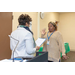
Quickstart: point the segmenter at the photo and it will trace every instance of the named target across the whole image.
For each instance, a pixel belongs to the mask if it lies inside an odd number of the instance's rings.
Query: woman
[[[43,51],[48,51],[48,61],[52,61],[56,62],[60,61],[60,52],[62,52],[62,55],[63,59],[67,59],[67,57],[65,53],[65,50],[63,41],[61,33],[58,31],[57,32],[57,27],[55,23],[53,22],[49,22],[48,25],[48,30],[49,30],[46,34],[45,30],[46,29],[42,30],[41,35],[42,38],[47,38],[47,40],[44,44],[43,47]]]
[[[11,35],[12,38],[10,38],[10,47],[12,51],[14,51],[14,57],[20,57],[21,56],[22,57],[23,56],[23,57],[33,57],[35,52],[36,52],[36,50],[38,50],[40,47],[37,46],[37,47],[34,48],[33,32],[29,29],[30,23],[32,20],[30,16],[26,14],[25,15],[23,14],[19,16],[18,21],[19,22],[19,25],[18,28],[15,31],[12,32]],[[18,40],[19,42],[18,45],[17,45],[17,41],[16,40]],[[16,47],[16,50],[14,51],[14,48]],[[13,52],[11,58],[13,58]],[[16,45],[18,46],[16,47]],[[13,38],[15,38],[13,39]],[[15,39],[17,39],[15,40]]]

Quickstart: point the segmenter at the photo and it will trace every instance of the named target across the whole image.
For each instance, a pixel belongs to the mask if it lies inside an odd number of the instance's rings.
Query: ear
[[[29,25],[26,21],[26,25],[24,25],[29,27]]]
[[[27,26],[28,25],[27,21],[25,25]]]

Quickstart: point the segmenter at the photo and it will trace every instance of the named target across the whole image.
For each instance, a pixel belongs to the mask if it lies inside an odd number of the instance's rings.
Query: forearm
[[[65,48],[63,48],[62,51],[62,56],[65,55],[66,55],[65,52]]]
[[[41,34],[41,38],[46,38],[46,35]]]

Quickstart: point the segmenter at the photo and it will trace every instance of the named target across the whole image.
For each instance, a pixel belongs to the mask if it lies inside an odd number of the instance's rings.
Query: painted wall
[[[44,18],[42,20],[40,17],[40,31],[44,28],[46,28],[46,31],[48,31],[48,24],[50,21],[55,22],[55,21],[59,21],[59,13],[57,12],[44,12]],[[40,34],[41,36],[41,33]]]
[[[27,14],[31,16],[32,20],[32,31],[34,32],[34,36],[35,40],[39,37],[40,37],[41,33],[39,32],[44,28],[46,28],[46,31],[48,31],[48,23],[51,21],[55,21],[53,22],[58,21],[59,21],[59,13],[55,12],[44,12],[44,18],[42,20],[40,17],[40,12],[13,12],[13,20],[12,24],[13,22],[12,27],[12,31],[16,30],[16,29],[18,25],[18,19],[19,15],[23,14]]]
[[[16,29],[18,25],[18,17],[22,14],[26,14],[30,15],[30,16],[32,19],[32,30],[34,33],[34,37],[36,41],[37,37],[37,26],[38,22],[37,24],[38,20],[37,22],[38,18],[38,13],[36,12],[13,12],[13,20],[12,31],[16,30]]]
[[[59,16],[59,28],[58,28],[61,33],[62,33],[64,42],[68,42],[71,50],[74,51],[75,51],[75,12],[66,12],[64,13],[60,13]]]

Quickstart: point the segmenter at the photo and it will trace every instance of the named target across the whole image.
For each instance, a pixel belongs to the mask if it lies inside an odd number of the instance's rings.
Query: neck
[[[52,31],[48,31],[51,33],[55,31],[56,30]]]
[[[48,31],[51,33],[52,33],[52,31]]]
[[[29,27],[25,25],[24,25],[20,25],[20,27]]]
[[[49,31],[51,33],[54,31]]]

